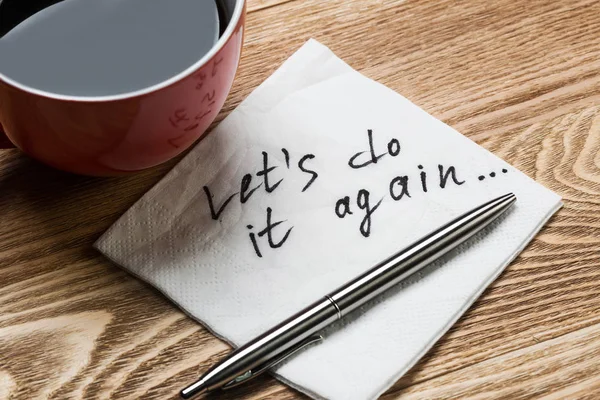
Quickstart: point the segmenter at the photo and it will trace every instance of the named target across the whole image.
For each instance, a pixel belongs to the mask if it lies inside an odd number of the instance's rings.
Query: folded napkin
[[[514,208],[489,228],[458,249],[326,331],[324,342],[302,351],[273,372],[278,378],[315,398],[342,399],[373,399],[382,393],[418,361],[505,268],[560,206],[561,198],[391,90],[357,73],[317,41],[309,40],[125,214],[94,244],[100,251],[138,277],[155,286],[180,307],[228,343],[239,346],[440,225],[486,201],[512,191],[519,198]]]

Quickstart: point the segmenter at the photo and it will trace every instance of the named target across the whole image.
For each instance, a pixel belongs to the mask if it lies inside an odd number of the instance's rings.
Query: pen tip
[[[503,203],[509,202],[510,204],[514,203],[517,199],[515,194],[512,192],[510,192],[497,198],[496,201],[499,201]]]
[[[200,380],[180,391],[180,397],[184,399],[189,399],[196,395],[198,395],[207,392],[207,388],[203,381],[201,380]]]

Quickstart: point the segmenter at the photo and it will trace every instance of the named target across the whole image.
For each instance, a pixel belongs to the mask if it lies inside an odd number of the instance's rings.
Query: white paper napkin
[[[320,43],[310,40],[292,56],[99,239],[95,246],[111,259],[155,287],[216,334],[237,347],[452,218],[492,198],[512,191],[519,197],[515,207],[488,230],[384,296],[326,331],[324,342],[298,354],[274,372],[279,378],[315,398],[346,399],[373,399],[385,391],[423,355],[491,283],[561,205],[559,197],[393,91],[357,73]]]

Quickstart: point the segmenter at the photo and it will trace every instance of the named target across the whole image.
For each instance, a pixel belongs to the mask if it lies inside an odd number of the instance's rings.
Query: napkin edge
[[[98,241],[91,246],[113,264],[120,269],[133,276],[138,281],[151,288],[151,290],[158,292],[174,305],[177,310],[181,312],[193,321],[203,327],[211,334],[228,345],[234,350],[240,347],[235,344],[210,326],[209,324],[198,318],[197,318],[159,287],[151,283],[136,273],[123,266],[96,246]],[[273,371],[269,370],[267,373],[282,383],[316,400],[327,400],[327,399],[287,379]]]
[[[137,281],[143,282],[143,284],[149,286],[153,291],[157,291],[174,305],[180,311],[197,323],[208,330],[210,333],[226,343],[235,350],[238,347],[232,342],[223,336],[215,330],[208,324],[193,315],[178,302],[169,296],[161,287],[150,282],[146,279],[126,267],[123,266],[111,256],[102,251],[97,245],[99,240],[93,244],[92,247],[113,264],[127,273],[135,277]]]

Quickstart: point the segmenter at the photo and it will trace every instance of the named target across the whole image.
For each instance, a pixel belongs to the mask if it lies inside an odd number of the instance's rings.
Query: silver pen
[[[516,200],[516,195],[509,193],[488,202],[455,219],[378,264],[373,268],[314,303],[233,352],[224,360],[212,367],[197,381],[181,391],[181,397],[187,399],[197,394],[220,389],[227,389],[241,384],[268,370],[283,360],[305,347],[323,339],[316,334],[326,327],[392,287],[459,245],[484,228],[507,210]]]

